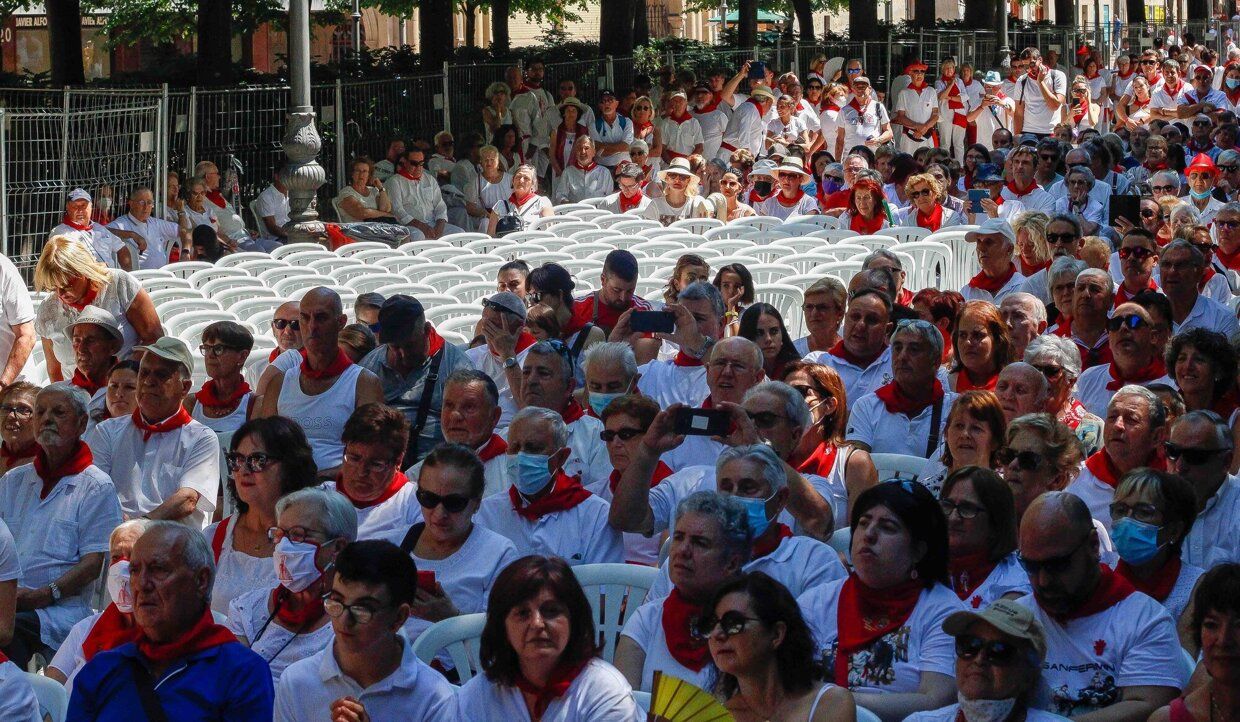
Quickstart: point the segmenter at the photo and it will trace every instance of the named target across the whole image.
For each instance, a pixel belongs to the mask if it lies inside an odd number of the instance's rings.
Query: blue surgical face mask
[[[604,411],[610,403],[627,392],[622,392],[613,393],[589,392],[588,397],[589,404],[595,415],[601,417]]]
[[[518,491],[525,496],[531,496],[544,489],[551,480],[551,473],[549,465],[550,456],[523,452],[506,456],[506,467],[509,481],[514,484]]]
[[[1226,84],[1229,89],[1235,89],[1240,86],[1240,79],[1236,78],[1226,78],[1225,81]]]
[[[1144,564],[1157,555],[1161,547],[1157,539],[1160,527],[1138,521],[1129,517],[1123,517],[1113,522],[1111,536],[1116,550],[1122,559],[1132,565]]]
[[[1212,193],[1212,189],[1200,192],[1190,190],[1190,196],[1194,199],[1199,200],[1203,200],[1209,197]]]
[[[766,507],[767,503],[773,496],[766,499],[758,499],[742,497],[734,495],[731,497],[746,510],[748,522],[750,529],[750,538],[755,539],[761,536],[769,527],[771,520],[767,518]]]

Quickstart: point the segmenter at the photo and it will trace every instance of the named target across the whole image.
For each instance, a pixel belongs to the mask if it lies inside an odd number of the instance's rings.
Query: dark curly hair
[[[1175,381],[1175,367],[1177,358],[1186,347],[1194,348],[1209,360],[1214,372],[1215,378],[1212,400],[1216,401],[1226,394],[1234,385],[1237,372],[1237,358],[1227,338],[1223,334],[1201,328],[1191,328],[1172,337],[1165,352],[1165,362],[1168,373]]]

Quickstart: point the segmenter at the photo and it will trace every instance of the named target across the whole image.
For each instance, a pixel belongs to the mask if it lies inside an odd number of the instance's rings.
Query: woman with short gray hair
[[[1081,359],[1079,350],[1074,342],[1065,337],[1049,334],[1035,337],[1026,348],[1024,360],[1044,374],[1050,387],[1046,410],[1075,433],[1089,455],[1101,448],[1102,440],[1103,420],[1087,410],[1074,395],[1075,383],[1081,372]]]

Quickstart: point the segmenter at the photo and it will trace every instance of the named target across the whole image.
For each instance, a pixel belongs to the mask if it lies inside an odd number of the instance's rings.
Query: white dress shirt
[[[447,207],[437,182],[430,174],[424,173],[416,182],[398,174],[391,176],[384,184],[391,202],[393,214],[401,224],[408,225],[414,220],[419,221],[433,228],[438,222],[447,220]]]

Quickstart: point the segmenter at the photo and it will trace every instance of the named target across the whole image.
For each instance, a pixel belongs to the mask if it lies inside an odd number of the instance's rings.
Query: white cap
[[[1012,227],[1009,222],[1001,218],[987,218],[980,226],[977,230],[968,232],[965,238],[966,242],[975,243],[978,241],[980,236],[990,236],[997,235],[1001,236],[1015,246],[1016,240],[1016,235]]]
[[[761,175],[774,177],[774,176],[779,165],[772,160],[768,159],[760,159],[754,163],[750,171],[750,175]]]
[[[79,187],[72,190],[67,197],[68,201],[85,200],[92,203],[92,197],[87,191]]]

